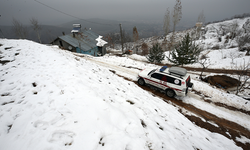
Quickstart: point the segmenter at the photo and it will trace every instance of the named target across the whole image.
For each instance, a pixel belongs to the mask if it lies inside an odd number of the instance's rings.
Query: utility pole
[[[4,39],[5,37],[1,29],[0,28],[0,33],[2,33],[3,37]],[[1,14],[0,16],[1,18]]]
[[[123,40],[122,27],[120,23],[120,31],[121,41],[122,49],[122,53],[124,53],[123,50],[124,46],[123,48]]]

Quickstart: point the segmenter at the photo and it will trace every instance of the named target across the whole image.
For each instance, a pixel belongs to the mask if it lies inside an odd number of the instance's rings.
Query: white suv
[[[183,68],[178,67],[174,67],[168,68],[167,66],[163,66],[163,67],[156,69],[145,69],[141,71],[138,75],[138,84],[141,85],[145,85],[145,84],[153,86],[165,91],[166,95],[169,97],[174,97],[175,95],[180,96],[185,96],[188,92],[189,87],[191,89],[193,85],[193,83],[191,83],[191,79],[189,74],[187,74],[187,70]]]

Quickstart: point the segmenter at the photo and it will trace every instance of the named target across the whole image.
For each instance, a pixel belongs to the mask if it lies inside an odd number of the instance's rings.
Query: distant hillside
[[[66,33],[64,34],[69,34],[72,29],[72,25],[77,23],[82,25],[82,28],[90,29],[99,34],[104,36],[109,33],[119,33],[120,29],[119,24],[122,24],[122,29],[128,34],[132,37],[133,26],[134,27],[136,26],[139,33],[139,37],[142,38],[146,38],[154,36],[159,36],[163,35],[163,30],[162,23],[154,23],[139,21],[119,21],[115,20],[95,19],[87,19],[85,20],[77,20],[69,22],[56,26],[41,25],[42,30],[41,31],[41,35],[42,43],[46,43],[45,44],[49,43],[57,37],[62,35],[62,32]],[[0,32],[0,38],[17,39],[18,39],[12,30],[12,26],[0,26],[0,28],[2,32]],[[27,26],[28,31],[28,35],[27,39],[38,42],[37,36],[31,27],[32,26]],[[188,28],[187,25],[179,25],[176,30],[183,30],[187,28]]]
[[[110,20],[100,19],[86,19],[86,21],[82,20],[77,20],[66,23],[61,25],[61,27],[67,28],[71,28],[72,26],[72,24],[74,24],[78,23],[82,25],[82,28],[85,28],[89,29],[90,28],[94,31],[102,35],[104,35],[108,33],[119,33],[120,29],[119,24],[122,24],[122,28],[129,34],[132,35],[133,27],[135,27],[136,26],[141,38],[143,38],[153,36],[160,35],[163,33],[162,26],[160,23],[148,23],[142,22],[122,21]]]

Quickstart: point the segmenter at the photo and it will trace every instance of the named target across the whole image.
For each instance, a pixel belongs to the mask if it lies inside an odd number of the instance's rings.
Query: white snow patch
[[[96,39],[97,43],[96,45],[102,47],[106,44],[108,43],[102,39],[103,36],[98,35],[100,36]]]

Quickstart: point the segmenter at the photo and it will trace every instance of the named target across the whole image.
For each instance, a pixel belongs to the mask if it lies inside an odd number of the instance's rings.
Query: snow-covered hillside
[[[240,53],[238,46],[237,39],[244,34],[244,28],[247,28],[247,32],[250,33],[250,16],[242,19],[234,19],[216,23],[210,24],[203,27],[204,31],[199,33],[201,37],[197,38],[196,28],[192,28],[187,30],[181,31],[176,32],[175,38],[176,42],[180,42],[187,33],[191,35],[196,42],[203,50],[200,56],[205,55],[208,60],[207,62],[208,68],[219,69],[234,69],[244,64],[250,63],[250,55],[246,56],[247,51],[241,51]],[[164,43],[164,37],[151,37],[146,39],[142,39],[137,43],[143,44],[141,43],[146,43],[150,47],[157,42],[161,44]],[[201,64],[195,63],[196,64],[185,65],[191,67],[195,67],[202,68]],[[147,61],[145,57],[138,58],[138,56],[134,56],[135,60],[136,59]],[[162,61],[163,64],[167,63],[172,64],[166,59]],[[170,39],[172,33],[167,35],[166,39]],[[250,40],[244,45],[250,47]],[[164,54],[167,56],[170,56],[168,51]],[[232,38],[231,34],[236,34],[236,36]],[[163,45],[163,50],[165,49]],[[129,44],[132,45],[134,44]]]
[[[1,76],[0,83],[0,149],[7,150],[38,150],[51,149],[49,150],[76,149],[101,149],[114,150],[169,149],[201,149],[206,150],[217,149],[242,149],[235,145],[234,141],[230,140],[219,134],[210,132],[195,125],[180,113],[177,108],[156,97],[140,88],[132,82],[127,81],[111,72],[108,68],[97,65],[91,61],[78,57],[67,51],[60,50],[59,48],[47,46],[25,40],[14,40],[0,39]]]

